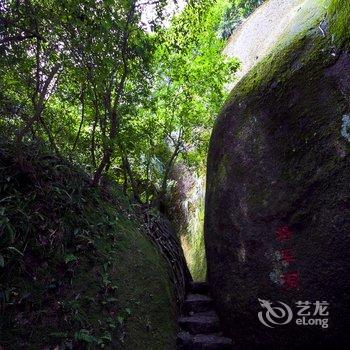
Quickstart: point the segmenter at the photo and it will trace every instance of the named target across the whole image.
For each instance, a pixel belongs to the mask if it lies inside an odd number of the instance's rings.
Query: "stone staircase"
[[[233,349],[233,344],[231,339],[223,336],[220,327],[220,323],[214,308],[213,300],[210,298],[208,284],[204,282],[191,283],[190,293],[187,295],[182,308],[182,315],[179,319],[179,323],[181,330],[177,338],[177,345],[179,350],[220,350]]]

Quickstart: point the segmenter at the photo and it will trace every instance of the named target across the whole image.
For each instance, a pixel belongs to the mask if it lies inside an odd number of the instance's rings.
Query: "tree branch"
[[[125,27],[124,37],[122,45],[121,53],[123,65],[123,72],[119,82],[116,88],[116,92],[114,101],[112,109],[110,115],[110,122],[109,143],[104,150],[102,159],[94,175],[92,183],[93,186],[96,186],[99,182],[103,172],[107,164],[108,164],[113,153],[113,148],[112,144],[115,140],[117,134],[118,126],[118,109],[120,102],[122,94],[128,74],[128,57],[127,53],[128,49],[129,37],[130,33],[129,28],[133,18],[135,10],[135,1],[133,1],[129,10],[127,17],[127,21]]]
[[[57,63],[52,69],[47,78],[43,87],[42,91],[40,92],[38,101],[35,107],[35,111],[33,117],[29,119],[23,129],[18,133],[17,138],[17,143],[20,143],[25,135],[29,132],[34,123],[38,121],[41,117],[44,106],[45,98],[48,92],[49,87],[52,81],[59,70],[61,66],[61,64]]]
[[[35,34],[27,34],[23,35],[21,34],[17,34],[19,35],[12,36],[8,36],[1,39],[0,40],[0,45],[2,45],[6,43],[15,42],[20,42],[29,39],[37,38],[39,37]]]

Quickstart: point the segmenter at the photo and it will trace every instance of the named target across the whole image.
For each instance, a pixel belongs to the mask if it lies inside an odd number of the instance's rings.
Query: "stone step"
[[[191,293],[196,294],[208,294],[209,292],[209,286],[207,282],[191,282],[190,285],[190,289]]]
[[[203,312],[211,310],[213,305],[213,300],[209,297],[205,295],[199,294],[189,294],[185,300],[184,303],[183,307],[183,311],[186,313],[194,312],[195,313],[199,312]]]
[[[227,350],[232,349],[232,340],[228,338],[221,336],[213,334],[202,334],[192,335],[188,332],[183,331],[178,334],[177,339],[177,349],[180,350]]]
[[[220,329],[219,320],[217,316],[193,315],[194,316],[182,317],[179,318],[179,324],[182,329],[192,334],[208,334],[218,332]]]
[[[180,350],[190,350],[192,346],[194,336],[190,334],[191,333],[185,331],[181,331],[177,336],[177,349]]]
[[[232,340],[229,338],[214,335],[210,334],[198,334],[196,335],[195,335],[192,341],[192,349],[190,350],[225,350],[232,349]]]
[[[193,313],[195,312],[190,312],[189,316],[205,316],[218,317],[218,316],[215,310],[208,310],[208,311]]]

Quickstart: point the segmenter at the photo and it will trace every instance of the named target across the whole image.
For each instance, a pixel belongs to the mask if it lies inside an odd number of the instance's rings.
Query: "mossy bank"
[[[176,307],[165,263],[145,234],[143,225],[122,193],[113,184],[106,184],[99,189],[91,187],[89,178],[82,170],[47,153],[40,147],[29,145],[19,159],[15,147],[2,141],[0,155],[0,232],[1,236],[0,257],[0,299],[1,327],[0,344],[5,349],[36,349],[53,348],[58,345],[63,349],[150,349],[154,350],[175,349],[176,319]]]

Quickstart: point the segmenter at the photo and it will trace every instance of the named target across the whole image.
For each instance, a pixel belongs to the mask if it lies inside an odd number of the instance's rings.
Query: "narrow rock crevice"
[[[190,293],[187,295],[182,308],[182,314],[179,319],[179,325],[181,330],[177,338],[177,345],[179,350],[218,350],[233,349],[233,343],[231,339],[224,336],[221,330],[219,319],[214,307],[213,299],[210,297],[208,285],[206,282],[192,282],[190,286]]]

